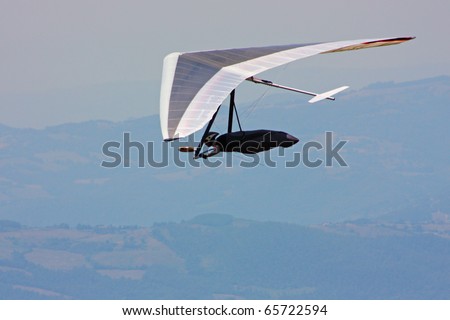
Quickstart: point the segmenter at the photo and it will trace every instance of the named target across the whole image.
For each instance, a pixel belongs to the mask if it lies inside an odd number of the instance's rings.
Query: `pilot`
[[[287,133],[280,131],[268,130],[260,129],[262,130],[242,131],[227,133],[220,135],[216,132],[209,132],[203,143],[210,149],[197,157],[207,158],[215,155],[221,152],[239,152],[245,154],[255,154],[260,152],[269,150],[276,147],[281,147],[285,148],[290,147],[297,143],[299,139]]]

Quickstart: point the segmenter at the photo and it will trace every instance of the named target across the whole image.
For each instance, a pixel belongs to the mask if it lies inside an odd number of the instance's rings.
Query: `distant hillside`
[[[176,144],[163,144],[157,116],[121,122],[93,121],[60,125],[40,130],[0,127],[0,219],[8,219],[32,226],[42,226],[66,223],[73,227],[79,224],[98,225],[138,225],[151,226],[154,222],[187,220],[197,215],[210,213],[231,214],[249,219],[291,222],[305,225],[376,217],[384,215],[421,215],[439,211],[450,212],[450,158],[448,122],[450,115],[450,77],[439,77],[404,83],[381,83],[340,95],[338,100],[310,105],[304,97],[290,93],[271,95],[260,101],[257,107],[242,105],[237,101],[244,129],[268,128],[283,130],[300,138],[300,142],[280,155],[277,150],[267,154],[277,166],[273,169],[262,160],[253,169],[238,166],[246,159],[236,154],[230,162],[234,166],[228,169],[225,163],[216,168],[207,168],[202,161],[188,163],[191,155],[178,153]],[[309,168],[302,163],[287,169],[285,163],[303,155],[302,148],[309,140],[324,143],[326,131],[332,131],[334,145],[341,140],[348,140],[341,153],[349,167],[340,166]],[[102,161],[112,162],[112,158],[102,154],[102,146],[109,141],[120,143],[120,147],[111,149],[125,159],[124,133],[129,133],[130,141],[142,143],[145,168],[139,168],[138,147],[130,147],[130,168],[124,168],[124,161],[116,168],[101,168]],[[215,130],[224,131],[227,112],[220,114]],[[310,153],[310,160],[325,159],[324,149]],[[149,159],[158,163],[168,158],[168,165],[158,169],[147,163]],[[187,167],[178,168],[176,158],[180,159]],[[167,158],[161,155],[167,147]]]
[[[208,215],[198,216],[182,223],[158,223],[149,228],[77,225],[74,229],[64,225],[41,228],[29,228],[10,221],[0,221],[0,299],[450,299],[450,275],[447,270],[450,265],[450,221],[429,220],[414,226],[407,222],[394,225],[382,222],[362,221],[306,227],[293,224],[244,220],[225,215]]]

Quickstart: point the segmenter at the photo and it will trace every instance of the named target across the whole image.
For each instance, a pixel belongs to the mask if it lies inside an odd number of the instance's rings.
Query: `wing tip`
[[[407,37],[397,37],[393,38],[379,39],[362,43],[363,45],[378,44],[380,45],[397,44],[412,40],[416,38],[415,36],[411,36]]]
[[[403,37],[383,38],[370,40],[356,44],[324,52],[322,53],[326,53],[341,52],[355,50],[370,48],[383,46],[394,45],[398,44],[415,39],[417,37],[413,36],[409,36],[411,37]]]

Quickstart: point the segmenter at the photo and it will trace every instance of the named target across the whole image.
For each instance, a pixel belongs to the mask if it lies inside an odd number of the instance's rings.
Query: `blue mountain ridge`
[[[40,228],[24,226],[16,222],[0,220],[0,282],[0,299],[264,299],[448,299],[450,278],[448,271],[450,256],[448,215],[440,215],[448,221],[439,223],[439,217],[420,223],[375,223],[368,220],[318,226],[300,226],[292,223],[262,222],[236,218],[225,214],[205,214],[177,223],[155,223],[150,227],[128,226],[99,226],[79,225],[73,228],[65,224]]]

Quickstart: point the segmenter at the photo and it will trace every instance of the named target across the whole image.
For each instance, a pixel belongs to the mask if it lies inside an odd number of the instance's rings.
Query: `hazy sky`
[[[163,57],[169,52],[221,48],[397,36],[416,36],[417,40],[399,46],[317,57],[297,62],[282,71],[285,83],[312,91],[347,84],[355,88],[377,81],[405,81],[440,75],[450,75],[450,44],[448,40],[450,0],[413,1],[403,0],[289,1],[152,1],[84,0],[68,1],[54,0],[26,1],[18,0],[10,1],[0,0],[0,115],[0,123],[16,126],[40,127],[51,124],[100,118],[116,120],[157,113],[159,85]],[[114,84],[114,88],[139,82],[148,84],[148,94],[136,95],[142,97],[131,105],[129,110],[113,108],[99,102],[92,108],[83,108],[80,96],[68,95],[72,103],[65,104],[49,97],[76,89],[82,95],[83,90],[97,85]],[[32,103],[34,95],[40,95],[39,103]]]

